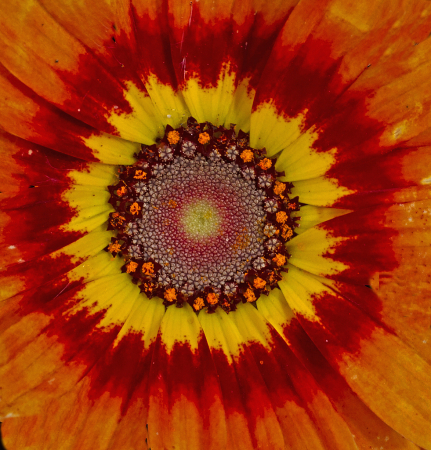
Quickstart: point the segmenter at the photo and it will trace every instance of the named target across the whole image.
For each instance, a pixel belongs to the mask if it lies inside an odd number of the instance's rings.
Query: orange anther
[[[136,179],[145,179],[147,174],[143,170],[139,169],[137,170],[136,171],[134,177]]]
[[[138,265],[136,262],[131,261],[126,267],[127,274],[128,273],[130,273],[135,272]]]
[[[285,256],[281,254],[277,254],[272,260],[279,266],[282,266],[286,264],[286,258]]]
[[[247,302],[252,302],[256,301],[256,298],[254,293],[251,289],[247,289],[247,290],[244,294],[245,299],[246,297]]]
[[[272,165],[272,161],[270,159],[266,158],[264,158],[264,159],[260,161],[258,165],[264,170],[265,170],[269,169]]]
[[[142,273],[146,275],[150,275],[154,273],[154,264],[150,262],[146,262],[148,263],[144,263],[142,267]]]
[[[206,132],[202,133],[200,133],[199,136],[198,140],[200,144],[205,144],[209,142],[210,141],[210,137],[208,133]]]
[[[135,202],[135,203],[132,204],[130,208],[130,211],[132,215],[138,214],[141,209],[142,208],[138,205],[139,204]]]
[[[288,203],[288,208],[292,210],[294,210],[296,207],[297,206],[293,203]]]
[[[171,302],[175,301],[177,296],[176,297],[176,292],[174,288],[170,288],[166,290],[164,294],[164,298],[168,301]]]
[[[170,199],[168,203],[168,205],[172,208],[176,208],[178,206],[176,201],[172,199]]]
[[[122,195],[126,194],[127,190],[125,186],[122,186],[116,191],[118,196],[124,196]]]
[[[210,293],[207,295],[207,299],[208,303],[213,305],[218,303],[218,298],[216,294],[214,293]]]
[[[150,292],[150,294],[153,290],[155,286],[154,283],[148,282],[150,283],[144,283],[143,285],[146,292]]]
[[[179,132],[174,130],[175,131],[171,131],[167,134],[167,138],[168,142],[172,145],[176,144],[180,140],[180,136]]]
[[[287,221],[288,217],[286,213],[287,212],[281,211],[276,213],[276,221],[279,223],[283,223]]]
[[[117,241],[113,243],[110,243],[108,247],[108,251],[112,253],[116,253],[120,252],[121,248],[121,246]]]
[[[203,308],[205,305],[203,298],[199,297],[195,299],[193,306],[193,308],[197,311]]]
[[[286,187],[285,183],[284,183],[277,181],[276,180],[274,188],[274,192],[276,195],[280,195],[286,188]]]
[[[256,279],[255,277],[253,284],[256,289],[263,289],[265,287],[266,283],[262,278],[257,277]]]
[[[282,236],[285,240],[293,235],[293,231],[292,230],[289,226],[285,225],[283,225],[282,230]]]
[[[253,152],[249,149],[245,149],[240,155],[241,159],[245,162],[250,162],[253,160],[254,156]]]

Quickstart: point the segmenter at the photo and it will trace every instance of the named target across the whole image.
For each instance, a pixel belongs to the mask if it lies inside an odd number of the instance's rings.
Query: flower
[[[431,448],[430,264],[430,53],[431,3],[425,0],[404,1],[287,0],[270,2],[138,1],[123,3],[96,1],[6,0],[0,8],[0,82],[1,196],[0,411],[5,448],[133,449],[282,449]],[[150,146],[163,136],[167,125],[177,128],[190,117],[250,133],[250,147],[265,150],[279,173],[276,195],[285,196],[288,182],[301,203],[295,236],[287,243],[288,261],[281,252],[274,258],[288,269],[275,289],[255,300],[253,290],[246,291],[249,300],[227,315],[221,307],[210,315],[202,305],[217,300],[214,294],[191,305],[165,307],[162,299],[145,297],[122,265],[121,246],[107,223],[112,212],[107,187],[115,184],[119,166],[132,165],[143,144]],[[196,144],[183,144],[184,157],[194,157]],[[147,168],[136,168],[136,183],[146,180]],[[265,227],[265,236],[278,241],[275,227]],[[172,153],[167,145],[159,152],[168,162]],[[239,158],[243,150],[232,148],[228,158]],[[261,176],[260,187],[270,186],[273,180]],[[139,215],[152,205],[137,203]],[[202,135],[200,145],[206,146],[211,136]],[[134,245],[132,257],[139,258],[139,244]],[[222,292],[236,292],[236,281]],[[248,165],[245,171],[253,181],[254,172]],[[153,280],[147,279],[146,292],[151,292]],[[180,295],[173,287],[168,300]],[[104,251],[110,245],[115,254]]]

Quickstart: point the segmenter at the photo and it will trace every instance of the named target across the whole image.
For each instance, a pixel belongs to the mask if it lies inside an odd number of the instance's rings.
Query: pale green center
[[[184,229],[189,238],[198,240],[217,235],[220,224],[220,217],[216,207],[207,200],[198,200],[184,208],[181,220]]]

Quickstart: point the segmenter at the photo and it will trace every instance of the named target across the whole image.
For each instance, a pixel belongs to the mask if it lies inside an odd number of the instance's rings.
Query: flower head
[[[431,6],[427,0],[386,2],[331,0],[267,2],[143,1],[117,2],[5,0],[0,8],[0,60],[1,220],[2,264],[0,275],[1,414],[5,448],[135,449],[284,449],[431,448],[431,391],[429,307],[430,289],[430,107],[429,77]]]

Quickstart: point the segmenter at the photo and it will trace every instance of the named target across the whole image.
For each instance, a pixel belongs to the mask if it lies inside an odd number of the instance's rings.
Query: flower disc
[[[197,311],[206,305],[210,311],[219,306],[230,312],[240,300],[251,302],[276,285],[287,256],[284,243],[293,236],[294,221],[290,217],[290,211],[299,209],[297,199],[292,201],[287,197],[289,186],[276,180],[277,174],[272,160],[263,157],[265,150],[253,150],[248,147],[248,136],[241,132],[236,136],[233,129],[217,128],[209,124],[199,124],[189,118],[188,126],[177,130],[167,129],[164,138],[157,144],[142,149],[135,164],[121,168],[120,182],[110,188],[116,212],[111,215],[110,225],[119,231],[117,238],[107,247],[115,255],[121,251],[127,260],[123,269],[130,273],[149,298],[156,295],[165,299],[166,305],[188,301]]]

